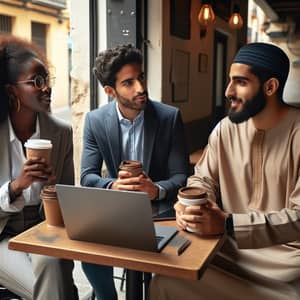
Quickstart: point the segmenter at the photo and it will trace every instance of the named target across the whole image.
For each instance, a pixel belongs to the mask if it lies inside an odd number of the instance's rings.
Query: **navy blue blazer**
[[[188,155],[187,151],[183,124],[180,112],[177,108],[154,101],[148,100],[144,116],[144,156],[143,168],[153,182],[163,187],[167,193],[167,200],[175,200],[179,188],[185,185],[188,173]],[[88,113],[85,119],[83,139],[83,149],[81,163],[81,185],[104,188],[111,182],[116,180],[118,172],[118,168],[121,161],[121,136],[119,122],[116,107],[116,101],[112,101],[104,106]],[[102,177],[101,171],[104,162],[107,168],[107,178]]]

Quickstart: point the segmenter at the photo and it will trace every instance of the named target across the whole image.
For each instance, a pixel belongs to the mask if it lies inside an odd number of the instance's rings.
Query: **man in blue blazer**
[[[185,185],[188,172],[188,156],[185,143],[184,130],[180,112],[178,109],[149,99],[144,74],[142,70],[142,56],[140,51],[130,45],[124,45],[101,52],[96,59],[94,70],[95,75],[103,87],[106,94],[115,100],[100,108],[90,112],[86,116],[84,130],[82,159],[81,164],[81,185],[88,186],[124,190],[141,191],[146,192],[154,203],[171,203],[175,200],[178,189]],[[117,299],[113,278],[113,268],[83,263],[82,266],[96,293],[97,298],[106,300]],[[137,160],[142,162],[144,174],[132,178],[130,172],[118,171],[121,160]],[[102,168],[105,162],[106,168],[104,177]]]

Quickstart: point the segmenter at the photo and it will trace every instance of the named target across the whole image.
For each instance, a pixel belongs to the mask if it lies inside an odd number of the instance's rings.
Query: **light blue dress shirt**
[[[118,107],[117,102],[116,105],[121,131],[122,145],[121,160],[136,160],[140,161],[144,163],[143,151],[144,145],[144,111],[141,111],[135,119],[131,121],[123,117]]]
[[[116,104],[116,108],[118,116],[120,126],[121,130],[122,148],[121,159],[124,160],[138,160],[144,164],[144,157],[143,152],[144,154],[144,111],[140,112],[133,121],[127,120],[129,119],[124,118],[119,109],[117,101]],[[166,190],[157,184],[156,185],[159,189],[158,200],[163,200],[166,196]]]

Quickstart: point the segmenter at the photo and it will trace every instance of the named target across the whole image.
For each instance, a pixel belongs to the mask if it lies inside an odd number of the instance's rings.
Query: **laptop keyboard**
[[[157,243],[157,244],[165,237],[162,236],[155,236]]]

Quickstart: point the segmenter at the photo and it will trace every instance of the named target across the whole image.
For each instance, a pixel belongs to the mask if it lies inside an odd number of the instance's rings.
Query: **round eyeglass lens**
[[[34,83],[37,89],[42,89],[44,87],[45,83],[45,81],[43,77],[39,75],[37,75],[34,79]]]

